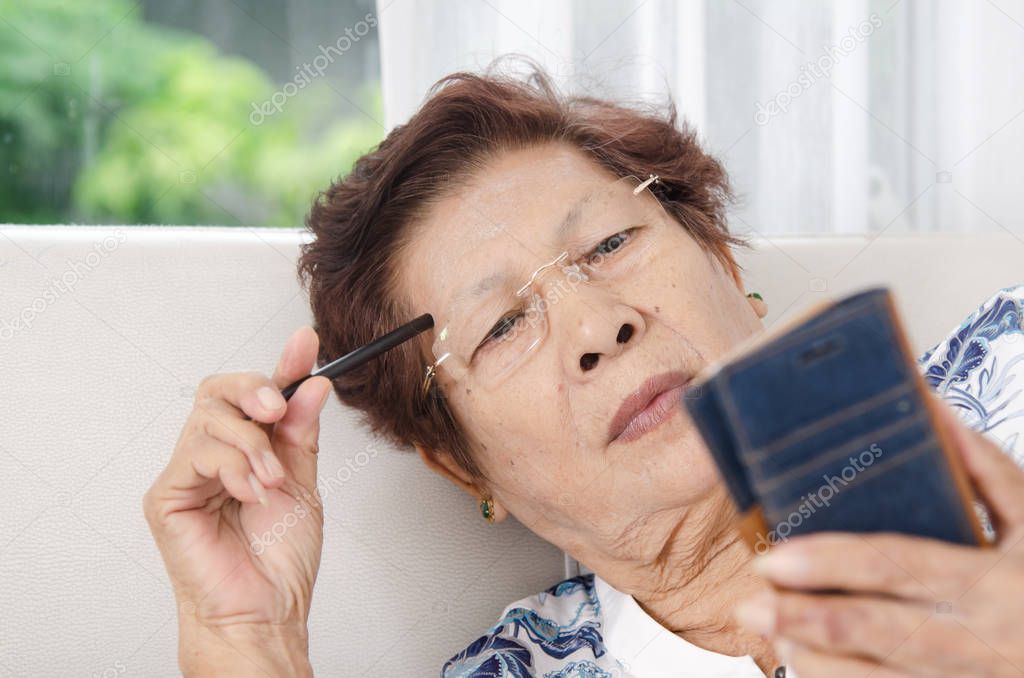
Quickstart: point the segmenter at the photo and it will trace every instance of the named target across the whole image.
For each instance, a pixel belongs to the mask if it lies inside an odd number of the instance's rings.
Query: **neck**
[[[765,581],[753,573],[750,567],[751,553],[734,528],[734,511],[723,493],[708,500],[703,507],[693,507],[655,521],[660,533],[669,535],[648,550],[648,555],[609,569],[616,577],[610,583],[621,591],[631,594],[640,606],[661,625],[692,644],[719,653],[734,656],[750,655],[766,674],[777,664],[768,641],[739,627],[734,621],[733,610],[737,603],[767,586]]]

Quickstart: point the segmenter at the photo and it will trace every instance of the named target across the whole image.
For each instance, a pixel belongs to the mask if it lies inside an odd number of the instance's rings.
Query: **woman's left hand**
[[[946,404],[938,400],[943,425],[950,430],[976,488],[988,507],[999,538],[994,548],[986,549],[891,533],[866,534],[822,533],[792,538],[755,559],[755,569],[775,586],[774,590],[739,604],[736,615],[743,625],[774,640],[777,656],[801,678],[817,676],[886,678],[890,676],[1024,676],[1024,544],[1024,472],[996,444],[964,425]]]

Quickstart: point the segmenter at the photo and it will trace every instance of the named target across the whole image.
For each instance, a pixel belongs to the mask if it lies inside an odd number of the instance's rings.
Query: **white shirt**
[[[764,678],[764,675],[750,655],[731,656],[704,649],[689,642],[664,628],[644,611],[632,596],[620,592],[595,575],[594,584],[597,596],[602,603],[604,614],[604,637],[605,647],[621,666],[623,678],[627,676],[639,678],[678,678],[684,676],[698,676],[710,678]]]
[[[664,628],[644,611],[632,596],[620,592],[596,575],[588,574],[565,580],[545,591],[515,602],[506,607],[499,622],[463,652],[449,660],[441,671],[442,678],[523,678],[534,676],[548,678],[679,678],[687,676],[706,678],[765,678],[751,656],[729,656],[696,646]]]

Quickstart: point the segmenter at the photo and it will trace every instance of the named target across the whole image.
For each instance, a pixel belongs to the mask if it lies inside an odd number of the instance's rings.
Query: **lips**
[[[690,376],[680,371],[671,371],[651,376],[624,399],[611,421],[608,433],[610,442],[626,442],[638,438],[658,425],[671,414],[673,409],[679,407],[678,398]]]

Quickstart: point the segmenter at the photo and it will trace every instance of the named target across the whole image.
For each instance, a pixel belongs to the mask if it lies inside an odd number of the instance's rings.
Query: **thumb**
[[[1024,471],[992,440],[967,426],[942,399],[935,398],[943,428],[947,430],[963,459],[967,471],[977,490],[990,510],[1000,536],[1011,530],[1024,528]]]
[[[320,427],[320,415],[331,391],[331,381],[325,377],[320,376],[307,379],[289,400],[285,414],[274,426],[271,442],[280,461],[297,482],[307,489],[313,488],[316,484],[318,442]]]
[[[317,444],[319,432],[319,416],[331,388],[331,383],[326,377],[313,377],[304,381],[288,401],[283,417],[267,429],[275,453],[284,467],[293,478],[307,489],[312,489],[316,485],[317,456]],[[319,337],[312,327],[305,325],[296,330],[288,339],[275,368],[272,379],[279,388],[283,388],[294,381],[310,374],[314,367],[319,347]]]

